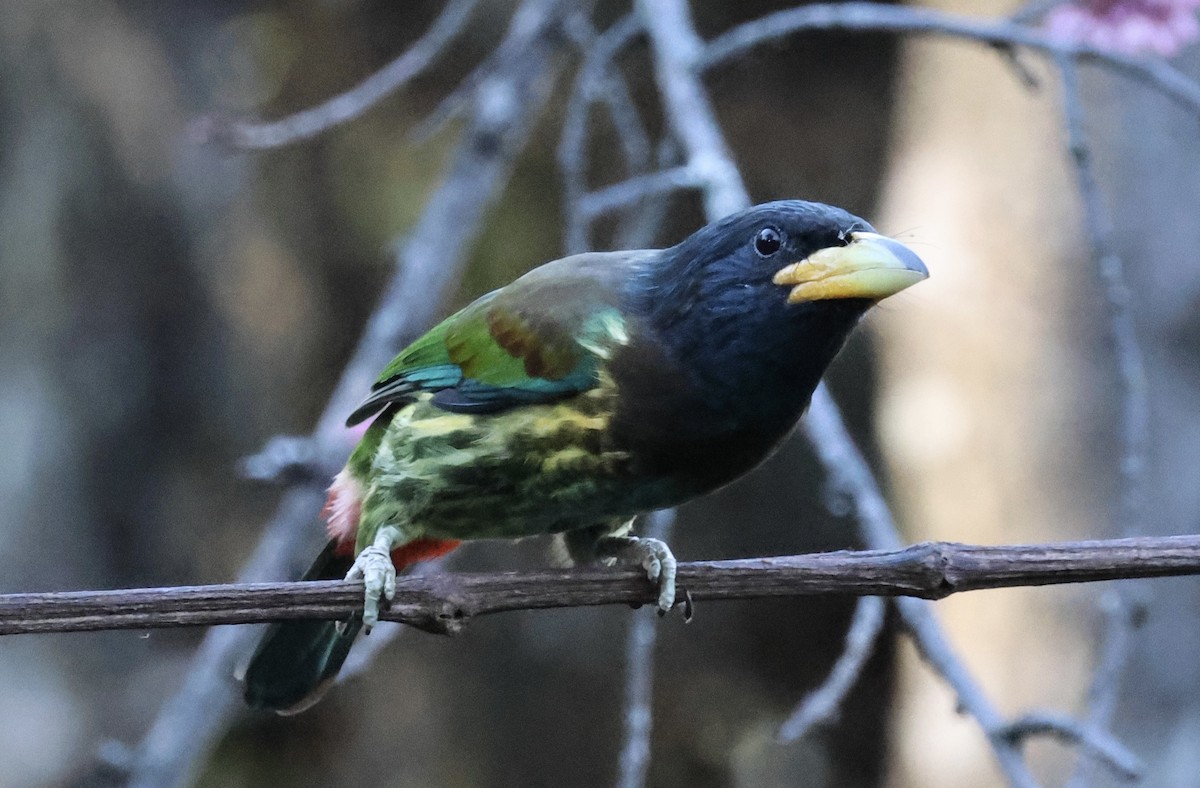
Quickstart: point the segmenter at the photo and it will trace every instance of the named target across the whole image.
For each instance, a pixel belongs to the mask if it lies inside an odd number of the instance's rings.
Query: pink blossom
[[[1200,36],[1200,24],[1197,19],[1200,0],[1076,0],[1053,8],[1045,17],[1044,28],[1058,40],[1087,43],[1099,48],[1130,54],[1152,53],[1164,57],[1173,56]]]

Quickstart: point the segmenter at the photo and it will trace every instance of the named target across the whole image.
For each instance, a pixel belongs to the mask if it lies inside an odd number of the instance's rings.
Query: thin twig
[[[244,478],[255,481],[285,484],[305,483],[318,481],[324,484],[345,462],[346,447],[342,441],[335,445],[322,444],[311,436],[277,435],[270,438],[258,452],[240,459],[237,464],[238,473]]]
[[[982,546],[930,541],[897,550],[840,551],[789,556],[680,563],[676,582],[697,601],[807,596],[822,594],[917,597],[930,600],[974,590],[1200,574],[1200,534],[1008,546]],[[343,619],[362,606],[362,582],[321,581],[315,582],[264,583],[101,591],[31,593],[0,595],[0,634],[135,629],[261,622],[294,619]],[[618,604],[649,605],[657,598],[657,588],[639,568],[590,567],[499,573],[441,573],[398,577],[395,599],[381,617],[438,633],[454,634],[472,617],[510,611]],[[1000,738],[1007,726],[998,723],[988,733]]]
[[[695,31],[687,4],[681,0],[639,0],[637,7],[652,44],[656,77],[669,124],[684,148],[687,166],[703,184],[705,211],[710,222],[750,206],[750,197],[722,133],[707,93],[697,77],[696,67],[704,49],[703,42]]]
[[[336,126],[356,118],[425,70],[463,28],[478,0],[449,0],[443,11],[423,36],[401,55],[354,87],[319,105],[272,122],[235,121],[226,125],[209,119],[211,136],[234,147],[244,149],[264,149],[277,148],[312,138]]]
[[[829,478],[828,483],[832,489],[846,496],[852,503],[863,542],[873,549],[897,549],[901,544],[898,530],[877,483],[861,453],[848,434],[837,407],[823,383],[815,392],[803,426]],[[956,694],[959,707],[976,719],[987,735],[996,758],[1011,784],[1022,788],[1037,785],[1018,750],[1010,743],[992,733],[1005,725],[1003,717],[957,655],[937,621],[931,606],[922,600],[903,598],[895,602],[902,623],[927,664],[947,682]]]
[[[1057,59],[1062,86],[1063,120],[1084,214],[1085,226],[1097,270],[1104,285],[1115,352],[1122,409],[1120,423],[1120,483],[1118,533],[1131,537],[1143,532],[1145,471],[1149,440],[1149,398],[1144,357],[1134,323],[1130,292],[1124,271],[1124,263],[1117,252],[1112,222],[1104,206],[1086,133],[1086,121],[1076,63],[1065,56]],[[1141,606],[1132,600],[1128,589],[1116,588],[1106,602],[1120,611],[1106,615],[1097,668],[1088,692],[1087,725],[1094,729],[1108,728],[1118,699],[1125,663],[1129,660],[1137,618],[1132,611]],[[1086,766],[1081,760],[1069,784],[1075,786],[1084,785]]]
[[[1016,24],[1029,25],[1035,23],[1056,7],[1065,4],[1071,0],[1030,0],[1025,5],[1009,15],[1008,20]]]
[[[691,188],[698,188],[703,185],[703,180],[687,166],[680,166],[634,177],[582,196],[578,201],[578,211],[588,221],[600,215],[629,206],[650,195],[663,194]]]
[[[480,228],[482,216],[508,179],[515,158],[525,144],[533,122],[547,98],[555,41],[550,32],[559,21],[561,9],[555,0],[531,0],[524,6],[540,12],[541,26],[520,30],[525,56],[508,62],[492,76],[494,92],[488,101],[479,101],[442,183],[431,196],[416,227],[397,252],[398,273],[384,293],[312,436],[321,446],[342,443],[349,452],[343,422],[387,360],[436,316],[436,310],[459,276],[467,250]],[[237,661],[248,651],[254,633],[246,628],[214,630],[207,635],[193,659],[182,689],[166,703],[134,754],[128,784],[142,788],[185,785],[196,762],[206,753],[238,707],[229,678]],[[288,492],[239,578],[250,581],[286,576],[310,543],[314,555],[319,529],[311,526],[324,494],[305,486]],[[497,103],[495,96],[508,97]]]
[[[863,596],[858,601],[848,629],[842,652],[823,684],[806,696],[780,728],[777,737],[781,743],[790,743],[802,738],[815,728],[835,721],[845,697],[853,687],[870,657],[883,630],[887,605],[880,597]]]
[[[1058,63],[1062,79],[1064,123],[1084,210],[1085,224],[1094,259],[1105,289],[1115,350],[1122,403],[1120,472],[1121,480],[1119,532],[1130,536],[1140,533],[1144,493],[1146,457],[1149,443],[1149,399],[1143,350],[1138,340],[1132,312],[1131,291],[1127,284],[1123,261],[1117,252],[1112,223],[1104,205],[1084,127],[1085,119],[1077,71],[1070,58],[1059,58]]]
[[[1016,745],[1033,736],[1052,736],[1077,747],[1083,756],[1103,765],[1117,778],[1125,782],[1135,782],[1143,778],[1144,766],[1139,758],[1105,730],[1081,723],[1069,716],[1044,712],[1037,712],[1024,715],[1005,726],[997,733]]]
[[[616,248],[634,249],[653,246],[670,208],[672,193],[662,192],[654,195],[649,195],[638,204],[629,206],[616,230],[615,243]],[[661,169],[667,168],[678,161],[678,149],[673,139],[668,137],[660,141],[655,158],[656,165]]]
[[[654,679],[654,652],[657,640],[657,622],[654,617],[642,615],[631,617],[625,650],[624,729],[624,741],[618,762],[617,788],[640,788],[646,784],[651,758],[652,706]],[[662,510],[650,516],[645,536],[668,541],[675,521],[675,510]]]
[[[779,11],[733,28],[712,40],[697,57],[696,68],[703,71],[757,46],[800,32],[821,31],[891,33],[946,36],[977,41],[1004,49],[1019,46],[1054,57],[1067,57],[1076,61],[1093,63],[1142,83],[1161,93],[1192,113],[1200,114],[1200,84],[1160,58],[1146,58],[1130,55],[1080,42],[1064,41],[1040,30],[1005,20],[988,20],[946,13],[926,8],[868,3],[810,5]]]
[[[519,6],[513,15],[506,35],[499,45],[448,94],[429,115],[417,123],[409,132],[409,140],[418,145],[429,139],[453,119],[462,115],[474,103],[488,100],[490,89],[495,87],[494,74],[510,70],[511,64],[524,58],[524,49],[533,38],[541,35],[544,29],[545,9],[542,3],[526,2]],[[556,35],[563,35],[570,16],[566,15],[555,27]],[[508,98],[503,94],[496,94],[502,101]]]
[[[589,222],[582,204],[588,153],[586,121],[592,100],[597,93],[608,109],[622,143],[628,173],[642,172],[650,165],[649,140],[623,77],[606,72],[613,55],[641,29],[632,14],[608,29],[602,36],[596,36],[589,20],[579,26],[589,48],[576,83],[564,123],[558,154],[564,177],[564,203],[567,220],[566,242],[568,254],[589,248]],[[651,735],[653,720],[654,653],[657,641],[657,622],[646,616],[630,617],[625,651],[624,742],[619,756],[617,784],[621,788],[641,788],[647,781],[651,759]],[[643,201],[644,210],[630,211],[618,232],[623,248],[640,248],[651,244],[665,213],[666,195],[658,193]],[[651,515],[645,536],[668,541],[677,515],[674,510],[662,510]],[[661,146],[660,161],[671,157],[670,146]]]
[[[569,254],[579,253],[591,248],[588,232],[589,224],[580,212],[579,205],[580,199],[586,191],[586,154],[590,129],[588,122],[592,104],[603,89],[613,58],[641,32],[641,25],[636,16],[630,14],[615,23],[601,34],[595,36],[578,71],[565,112],[557,153],[558,164],[562,174],[566,215],[565,246]],[[647,163],[637,159],[638,149],[629,150],[628,162],[630,171],[643,170]],[[623,98],[629,98],[627,88]],[[608,80],[608,85],[611,89],[612,80]]]

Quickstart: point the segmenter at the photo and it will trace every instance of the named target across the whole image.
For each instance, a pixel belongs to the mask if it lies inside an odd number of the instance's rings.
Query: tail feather
[[[361,626],[361,620],[356,616],[345,622],[301,619],[274,623],[269,626],[251,660],[244,679],[244,698],[251,707],[269,709],[285,714],[297,713],[317,702],[336,676],[348,653]],[[354,563],[352,557],[337,554],[337,540],[331,540],[301,580],[325,580],[342,578]]]
[[[269,626],[251,660],[244,677],[244,696],[248,705],[254,708],[270,709],[285,715],[298,713],[315,704],[334,681],[362,625],[361,617],[356,615],[344,622],[302,619],[274,623]],[[330,540],[302,580],[329,580],[343,578],[353,565],[353,544],[334,539]],[[399,572],[412,564],[446,554],[459,545],[459,541],[421,537],[398,547],[392,553],[392,560]]]

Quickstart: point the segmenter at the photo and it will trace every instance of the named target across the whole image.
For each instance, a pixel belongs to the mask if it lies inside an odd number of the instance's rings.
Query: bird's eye
[[[758,232],[754,240],[754,247],[757,253],[763,257],[768,257],[776,253],[780,248],[782,243],[780,234],[778,230],[772,227],[765,227]]]

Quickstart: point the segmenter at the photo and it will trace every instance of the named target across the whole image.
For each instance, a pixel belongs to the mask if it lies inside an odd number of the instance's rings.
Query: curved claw
[[[694,604],[691,593],[687,588],[681,589],[683,595],[682,606],[682,614],[684,623],[689,623],[693,620],[694,614]]]

